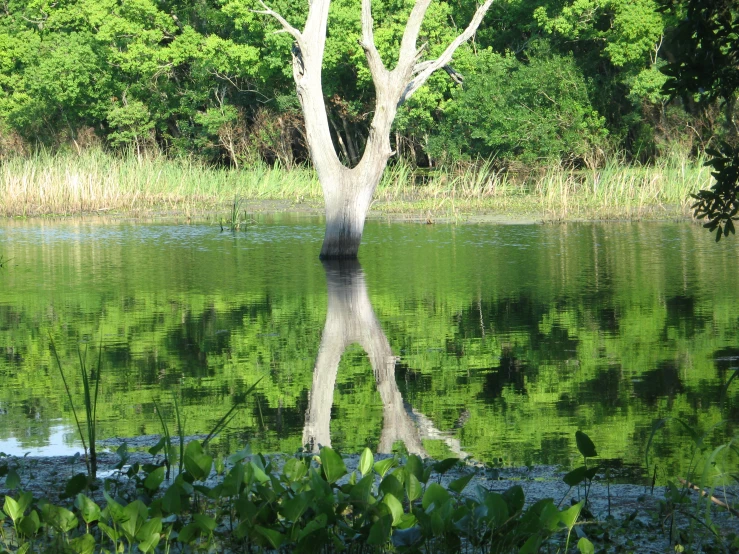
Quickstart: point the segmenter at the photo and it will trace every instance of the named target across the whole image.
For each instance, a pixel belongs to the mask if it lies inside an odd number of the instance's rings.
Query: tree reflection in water
[[[326,273],[328,296],[327,314],[314,370],[302,442],[311,449],[317,450],[319,446],[330,446],[330,421],[334,390],[340,359],[347,348],[357,342],[368,355],[383,405],[383,427],[378,447],[379,453],[390,453],[395,441],[402,441],[409,453],[426,455],[418,429],[411,414],[411,408],[405,404],[395,381],[395,368],[396,360],[386,336],[381,327],[368,296],[363,270],[357,260],[333,260],[323,262]]]

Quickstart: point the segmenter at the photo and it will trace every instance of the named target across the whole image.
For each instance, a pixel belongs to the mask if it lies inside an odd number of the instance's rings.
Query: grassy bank
[[[670,157],[649,166],[626,165],[613,160],[598,169],[576,170],[555,166],[526,173],[500,172],[489,163],[441,168],[420,173],[403,163],[390,166],[377,192],[373,209],[391,213],[419,213],[425,216],[459,218],[471,213],[530,216],[549,220],[671,217],[689,214],[689,194],[710,184],[710,172],[698,162]],[[238,197],[247,200],[281,200],[291,202],[321,202],[320,186],[312,170],[303,168],[287,171],[278,167],[256,166],[241,170],[207,167],[189,160],[170,160],[163,157],[117,157],[95,149],[81,155],[40,153],[34,156],[7,159],[0,167],[0,214],[7,216],[62,215],[96,212],[119,212],[141,214],[172,212],[189,216],[222,211]]]

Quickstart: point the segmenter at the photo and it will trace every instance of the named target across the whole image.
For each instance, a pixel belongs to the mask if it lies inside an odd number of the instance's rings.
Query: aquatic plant
[[[97,468],[97,457],[96,440],[97,422],[96,418],[98,397],[102,368],[102,336],[99,349],[98,368],[89,375],[86,364],[87,344],[83,353],[78,344],[79,372],[82,380],[83,388],[83,399],[86,416],[84,433],[75,406],[75,402],[70,390],[53,338],[50,335],[50,346],[63,382],[66,393],[72,409],[75,421],[83,446],[88,477],[92,481],[96,480]]]

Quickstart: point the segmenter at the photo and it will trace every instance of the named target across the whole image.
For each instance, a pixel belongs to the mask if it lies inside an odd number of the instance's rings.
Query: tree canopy
[[[471,43],[458,49],[453,66],[457,82],[437,74],[399,111],[392,138],[394,150],[422,166],[495,155],[502,163],[596,163],[602,153],[616,153],[641,162],[671,152],[693,155],[718,139],[731,139],[726,114],[736,112],[736,84],[735,42],[736,11],[722,11],[720,1],[654,0],[498,0]],[[302,119],[291,79],[290,36],[277,32],[279,25],[253,12],[260,4],[247,0],[208,0],[192,3],[170,0],[71,0],[67,2],[7,0],[0,15],[0,156],[40,145],[81,148],[97,142],[116,149],[159,149],[172,156],[186,156],[239,167],[260,160],[290,166],[307,159]],[[332,2],[323,73],[332,137],[342,157],[350,164],[361,154],[374,102],[369,70],[357,41],[361,34],[359,0],[337,0]],[[432,57],[469,21],[477,6],[472,2],[441,1],[432,3],[420,33]],[[410,1],[376,0],[372,5],[378,51],[385,64],[395,57]],[[477,106],[490,121],[507,121],[508,114],[542,139],[524,144],[504,140],[505,131],[489,124],[482,130],[469,111]],[[269,5],[296,26],[306,19],[307,2],[281,0]],[[688,9],[697,10],[687,21],[706,21],[701,46],[685,40]],[[501,88],[501,83],[522,81],[527,76],[540,78],[519,96]],[[545,77],[561,76],[573,85],[559,88]],[[532,115],[544,109],[547,126]],[[682,67],[676,74],[661,69]]]

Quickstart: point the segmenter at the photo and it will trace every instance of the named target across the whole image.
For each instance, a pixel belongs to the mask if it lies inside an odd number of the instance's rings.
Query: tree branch
[[[416,68],[421,67],[416,76],[408,83],[399,100],[399,105],[408,100],[416,90],[422,86],[435,71],[449,64],[456,49],[473,36],[488,9],[494,0],[486,0],[477,10],[465,31],[458,36],[444,51],[436,60],[431,60],[422,62],[414,67],[414,73],[416,72]]]
[[[302,34],[298,30],[288,23],[286,19],[282,16],[268,7],[263,0],[258,0],[264,9],[262,10],[252,10],[256,13],[267,15],[271,16],[279,22],[283,28],[283,31],[288,33],[295,38],[295,39],[302,50]]]
[[[360,44],[364,50],[372,77],[374,82],[383,77],[386,72],[385,68],[374,41],[373,24],[373,20],[371,12],[371,0],[362,0],[361,16],[362,32],[362,37]]]
[[[399,54],[398,63],[398,67],[402,67],[413,64],[418,54],[416,49],[416,45],[421,26],[427,10],[430,4],[431,0],[416,0],[408,20],[402,39]]]

